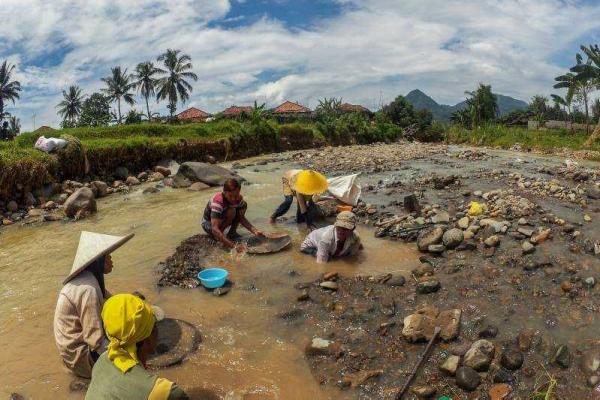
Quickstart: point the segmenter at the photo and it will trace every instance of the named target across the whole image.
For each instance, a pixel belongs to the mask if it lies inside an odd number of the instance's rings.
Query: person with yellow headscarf
[[[284,201],[279,206],[272,215],[270,219],[271,223],[275,223],[278,217],[285,215],[289,210],[295,198],[297,202],[297,213],[296,217],[297,223],[306,223],[308,228],[314,228],[313,221],[313,217],[316,207],[312,199],[313,195],[324,193],[328,187],[327,179],[321,174],[315,171],[309,170],[295,170],[287,170],[282,177]]]
[[[145,368],[146,359],[155,349],[157,341],[157,333],[155,327],[159,313],[155,313],[152,307],[139,297],[129,294],[119,294],[111,297],[104,304],[102,316],[105,332],[109,342],[107,351],[100,356],[93,368],[91,381],[86,395],[85,400],[189,400],[187,394],[174,383],[170,381],[148,373]]]

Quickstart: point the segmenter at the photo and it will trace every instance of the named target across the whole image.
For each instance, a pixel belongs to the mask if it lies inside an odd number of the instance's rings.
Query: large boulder
[[[108,184],[102,181],[93,181],[90,183],[90,187],[94,193],[96,198],[100,198],[106,196],[108,193]]]
[[[419,250],[424,252],[427,251],[429,246],[436,244],[441,243],[444,232],[444,230],[440,227],[433,228],[421,231],[417,239],[417,245]]]
[[[67,217],[79,219],[97,211],[97,207],[93,191],[89,188],[83,187],[76,191],[70,196],[67,199],[64,204],[64,210]]]
[[[226,180],[232,178],[237,179],[241,179],[238,175],[231,171],[222,167],[205,163],[197,162],[184,162],[180,167],[177,175],[183,176],[193,182],[202,182],[210,186],[219,186],[224,184]]]

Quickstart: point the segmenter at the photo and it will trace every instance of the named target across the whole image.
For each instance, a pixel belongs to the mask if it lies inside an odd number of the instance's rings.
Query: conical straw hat
[[[297,174],[294,184],[294,187],[297,192],[301,194],[309,195],[320,194],[325,192],[328,188],[328,183],[326,177],[319,173],[315,171],[311,170],[304,170]]]
[[[74,278],[93,262],[99,258],[107,255],[117,249],[133,237],[133,233],[126,236],[116,236],[96,233],[92,232],[82,231],[76,255],[72,267],[71,271],[67,277],[62,283],[65,284]]]

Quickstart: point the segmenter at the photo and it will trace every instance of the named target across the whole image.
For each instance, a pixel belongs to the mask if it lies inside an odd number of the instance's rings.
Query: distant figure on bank
[[[348,211],[344,211],[338,214],[335,224],[312,231],[307,237],[301,245],[301,252],[313,255],[316,255],[317,263],[326,263],[335,258],[355,255],[364,248],[361,243],[359,235],[355,232],[356,222],[356,215]]]
[[[100,356],[93,369],[92,378],[85,399],[90,400],[189,400],[187,394],[174,383],[166,379],[161,378],[146,371],[145,366],[148,356],[154,352],[157,344],[157,334],[156,323],[161,316],[154,312],[152,307],[139,297],[131,294],[117,294],[107,300],[102,311],[102,318],[107,336],[110,341],[107,351]]]
[[[320,194],[326,191],[328,187],[327,179],[318,172],[310,170],[287,170],[282,177],[284,200],[272,215],[270,219],[271,223],[275,223],[278,217],[285,215],[289,210],[295,198],[297,202],[297,208],[296,219],[297,223],[305,223],[309,229],[314,229],[313,219],[316,212],[316,206],[313,201],[312,196],[316,194]]]
[[[54,333],[57,346],[65,366],[76,375],[83,378],[90,378],[93,365],[98,358],[106,349],[107,341],[104,334],[101,316],[101,312],[105,301],[110,295],[105,286],[104,275],[112,272],[113,266],[110,254],[133,237],[133,234],[122,237],[101,234],[83,231],[81,234],[78,248],[71,271],[63,283],[63,287],[59,294],[54,317]]]
[[[204,212],[202,226],[206,233],[212,238],[222,243],[229,248],[235,248],[240,251],[245,247],[237,242],[240,238],[237,229],[240,224],[253,234],[259,236],[265,235],[253,226],[245,217],[247,205],[241,194],[241,185],[238,180],[231,178],[224,182],[223,191],[214,195],[209,201]]]

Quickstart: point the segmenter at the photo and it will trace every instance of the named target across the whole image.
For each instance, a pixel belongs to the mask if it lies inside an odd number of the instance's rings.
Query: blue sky
[[[554,77],[564,72],[571,64],[580,44],[600,43],[600,2],[588,0],[179,0],[26,0],[2,0],[0,19],[5,22],[0,34],[0,57],[17,65],[16,77],[23,85],[22,99],[7,109],[21,119],[24,129],[31,129],[36,114],[36,125],[59,126],[55,105],[61,100],[61,92],[71,84],[79,84],[87,95],[102,88],[101,79],[117,64],[132,71],[137,63],[155,58],[167,48],[177,48],[190,55],[199,80],[188,103],[178,105],[179,111],[193,105],[213,113],[233,104],[251,104],[255,100],[274,106],[285,100],[298,101],[313,108],[323,96],[333,96],[374,108],[417,87],[442,103],[453,104],[463,100],[464,92],[482,82],[491,84],[496,92],[527,100],[536,94],[550,95]],[[166,104],[151,102],[153,111],[166,112]],[[139,97],[136,109],[141,110],[143,102]]]

